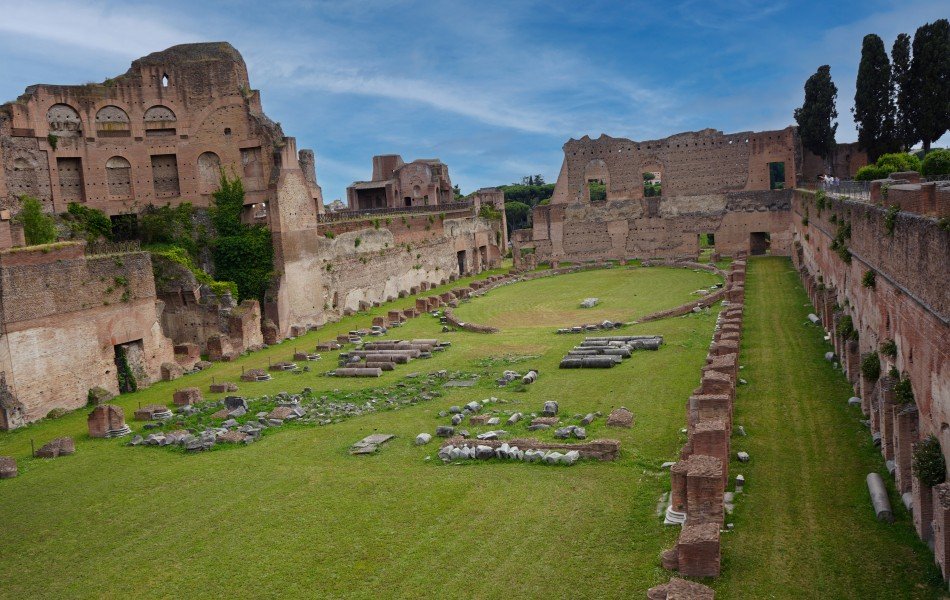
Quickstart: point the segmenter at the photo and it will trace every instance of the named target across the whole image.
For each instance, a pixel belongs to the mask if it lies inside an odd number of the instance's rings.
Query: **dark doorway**
[[[466,273],[466,251],[462,250],[457,252],[457,259],[460,277]]]
[[[139,234],[136,214],[122,214],[111,216],[113,240],[118,242],[123,241],[129,241],[138,239]]]
[[[120,393],[133,392],[137,390],[138,380],[147,378],[144,368],[144,351],[142,339],[114,346],[114,359]]]
[[[770,246],[770,234],[767,232],[750,232],[750,255],[763,255],[768,254]]]
[[[406,207],[410,207],[412,205],[412,201],[411,197],[404,197],[404,204]]]
[[[770,190],[780,190],[785,188],[785,162],[771,162],[767,164],[769,168]]]

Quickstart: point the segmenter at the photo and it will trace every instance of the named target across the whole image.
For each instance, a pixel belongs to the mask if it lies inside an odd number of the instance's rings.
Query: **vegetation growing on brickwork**
[[[360,246],[362,241],[360,237],[356,237],[354,240],[354,247],[358,248]]]
[[[19,213],[13,220],[23,226],[24,234],[27,245],[35,245],[53,243],[57,238],[57,231],[54,218],[43,211],[42,204],[35,198],[31,196],[21,196],[21,208]]]
[[[880,358],[877,352],[872,352],[865,355],[862,360],[861,366],[861,370],[864,377],[871,381],[875,381],[879,379],[881,372]]]
[[[68,205],[67,212],[61,215],[68,226],[73,238],[81,238],[93,243],[101,239],[112,241],[113,237],[112,230],[112,221],[103,211],[85,206],[71,201]]]
[[[818,190],[815,194],[815,203],[818,216],[820,216],[822,211],[827,205],[827,196],[824,190]]]
[[[870,289],[874,289],[876,285],[876,273],[872,270],[866,270],[862,278],[862,286]]]
[[[335,234],[333,231],[327,230],[324,234],[324,236],[328,239],[333,239],[335,238]]]
[[[196,265],[190,254],[183,248],[175,246],[155,247],[149,249],[154,256],[159,256],[167,259],[188,269],[199,283],[207,285],[215,295],[220,297],[226,293],[231,294],[236,299],[240,295],[236,283],[229,281],[218,281],[202,269]],[[156,274],[157,282],[161,279],[160,275]]]
[[[58,144],[58,137],[50,132],[47,136],[47,142],[54,152],[56,151]]]
[[[857,340],[858,338],[858,332],[854,326],[852,317],[849,315],[844,315],[840,317],[838,324],[838,331],[844,339]]]
[[[164,247],[171,246],[183,248],[192,258],[197,260],[201,252],[209,246],[209,234],[205,226],[196,223],[196,208],[190,203],[186,202],[174,207],[169,205],[161,206],[148,205],[138,217],[137,234],[144,246],[159,246]]]
[[[263,225],[248,225],[241,222],[245,194],[242,182],[238,177],[231,178],[222,170],[218,191],[213,192],[213,201],[209,214],[218,236],[213,242],[211,247],[216,276],[220,279],[237,283],[239,299],[258,299],[262,304],[273,273],[273,249],[270,231]]]
[[[896,402],[903,404],[912,403],[914,400],[914,396],[910,380],[905,373],[894,385],[894,397]]]
[[[851,238],[851,227],[850,223],[842,219],[840,221],[836,219],[837,225],[836,234],[831,244],[832,251],[836,252],[840,259],[847,264],[851,263],[852,257],[846,241]]]
[[[479,214],[480,217],[491,221],[501,220],[501,212],[492,205],[488,204],[483,204],[480,209]]]
[[[126,351],[124,346],[115,346],[115,362],[117,369],[117,375],[120,393],[136,392],[137,388],[137,383],[131,368],[128,362]]]
[[[939,442],[935,436],[931,435],[916,444],[913,457],[913,472],[925,486],[933,487],[942,483],[946,480],[946,463]]]
[[[897,354],[897,348],[896,343],[893,339],[889,339],[882,342],[880,346],[880,351],[882,355],[887,356],[891,358],[896,358]]]
[[[900,211],[900,207],[893,205],[887,209],[884,220],[886,234],[889,236],[893,236],[896,224],[897,215]]]

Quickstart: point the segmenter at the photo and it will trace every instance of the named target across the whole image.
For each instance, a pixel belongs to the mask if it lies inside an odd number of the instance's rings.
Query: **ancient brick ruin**
[[[791,238],[790,220],[791,190],[798,181],[813,181],[824,166],[806,159],[794,126],[782,130],[727,134],[711,129],[674,135],[665,139],[640,142],[602,135],[598,138],[570,139],[563,147],[565,156],[550,205],[534,207],[532,228],[511,233],[516,266],[525,252],[535,251],[535,260],[578,261],[610,259],[695,258],[699,251],[699,235],[713,234],[715,251],[723,255],[776,253],[789,253]],[[662,182],[659,196],[645,196],[643,173],[651,173]],[[853,159],[839,173],[845,175],[865,163]],[[591,188],[604,189],[603,197],[592,197]]]
[[[917,173],[895,173],[890,180],[872,182],[870,203],[797,189],[793,198],[794,261],[823,328],[829,332],[837,361],[854,388],[872,436],[879,447],[905,505],[912,511],[917,534],[931,545],[945,578],[950,578],[950,559],[946,552],[947,521],[950,517],[947,483],[930,488],[913,473],[912,456],[918,442],[934,434],[947,458],[950,447],[950,350],[947,342],[950,331],[950,299],[946,287],[947,266],[950,262],[950,232],[937,218],[950,216],[950,185],[920,182]],[[878,378],[870,378],[861,365],[865,359],[880,366]],[[910,387],[914,398],[901,397],[895,392],[900,380]],[[893,342],[893,354],[886,348]]]
[[[260,93],[251,88],[245,63],[239,53],[227,42],[178,45],[136,60],[126,73],[97,84],[77,85],[32,85],[15,101],[0,106],[0,208],[17,213],[21,195],[37,197],[50,212],[62,213],[70,202],[78,202],[113,215],[132,213],[148,204],[161,205],[186,202],[207,207],[223,168],[241,177],[246,191],[246,220],[267,221],[267,204],[274,198],[279,156],[274,150],[284,144],[283,130],[262,112]],[[322,211],[322,195],[316,180],[312,151],[306,150],[287,158],[305,173],[306,188],[315,211]],[[0,249],[11,235],[0,230]],[[0,229],[9,231],[9,220]]]

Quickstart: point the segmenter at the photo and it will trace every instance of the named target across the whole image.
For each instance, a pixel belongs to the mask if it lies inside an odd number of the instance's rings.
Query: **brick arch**
[[[610,172],[606,162],[602,159],[598,158],[592,160],[585,166],[581,192],[583,198],[590,202],[590,192],[588,182],[592,180],[598,180],[604,184],[606,188],[608,197],[610,188]]]
[[[50,133],[59,137],[76,137],[82,134],[82,120],[78,111],[71,105],[64,103],[56,103],[48,108],[46,114],[46,120]]]

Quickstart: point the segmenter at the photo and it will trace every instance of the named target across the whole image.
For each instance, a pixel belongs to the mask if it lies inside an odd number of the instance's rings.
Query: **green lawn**
[[[733,450],[748,450],[752,461],[743,465],[733,461],[729,474],[745,474],[747,492],[740,497],[734,518],[735,532],[723,535],[723,575],[713,586],[723,598],[842,598],[879,599],[944,597],[931,551],[916,538],[910,516],[891,485],[891,502],[897,518],[893,525],[876,521],[865,482],[866,473],[877,470],[892,485],[879,452],[873,445],[859,408],[846,406],[853,391],[843,375],[822,358],[829,348],[820,329],[805,323],[811,305],[788,258],[764,257],[749,260],[745,319],[740,358],[748,385],[739,387],[734,423],[746,427],[748,437],[733,437]]]
[[[673,458],[683,442],[684,402],[697,382],[715,319],[715,312],[625,328],[631,332],[664,334],[667,343],[659,352],[642,352],[612,370],[558,371],[558,359],[581,337],[554,335],[550,326],[519,327],[492,335],[463,332],[442,334],[437,319],[423,316],[392,332],[391,337],[439,337],[453,341],[453,348],[427,361],[416,361],[376,381],[327,379],[315,372],[299,375],[280,373],[272,382],[241,385],[246,395],[301,389],[353,389],[392,384],[411,371],[462,370],[484,373],[477,387],[447,392],[445,396],[397,411],[372,414],[325,427],[289,426],[251,445],[192,455],[159,448],[128,448],[113,440],[90,440],[85,434],[85,410],[0,436],[0,453],[18,457],[22,475],[0,483],[0,520],[4,523],[0,553],[0,595],[7,597],[420,597],[563,597],[593,598],[641,596],[645,589],[668,578],[656,559],[677,535],[654,516],[657,499],[670,485],[659,464]],[[605,430],[602,420],[589,428],[590,438],[614,436],[623,442],[622,459],[612,463],[584,462],[569,468],[495,462],[444,466],[434,456],[438,446],[415,447],[414,435],[446,422],[435,414],[449,406],[494,395],[510,401],[503,410],[538,411],[545,400],[558,399],[565,416],[626,405],[636,413],[636,425],[631,430]],[[586,294],[612,302],[619,289],[636,290],[615,307],[629,317],[689,301],[689,292],[716,280],[708,274],[674,268],[608,270],[515,284],[464,305],[466,311],[503,303],[509,310],[512,291],[532,299],[559,292],[564,306],[548,298],[551,309],[571,313]],[[241,369],[289,358],[293,351],[370,321],[364,314],[203,373],[118,398],[129,414],[140,403],[169,400],[174,387],[198,384],[204,391],[211,377],[234,379]],[[514,367],[538,366],[541,378],[522,392],[499,390],[492,382],[506,364],[485,365],[486,357],[535,355]],[[30,438],[40,444],[61,433],[77,437],[77,455],[54,460],[28,459]],[[353,457],[346,452],[349,445],[375,430],[398,435],[377,456]],[[335,353],[327,353],[317,371],[334,367]],[[520,312],[530,322],[531,309]]]
[[[678,529],[663,527],[655,514],[657,499],[670,485],[660,463],[673,459],[684,442],[685,402],[697,382],[715,320],[715,311],[624,328],[625,332],[663,334],[667,343],[659,352],[641,352],[612,370],[558,371],[556,362],[581,337],[553,334],[561,319],[594,313],[576,307],[585,296],[599,296],[609,318],[632,318],[694,299],[690,292],[717,280],[711,274],[680,269],[614,269],[513,284],[464,305],[457,312],[473,322],[512,324],[497,334],[441,333],[437,319],[422,316],[389,337],[438,337],[452,341],[452,348],[428,361],[416,361],[378,380],[327,379],[319,373],[334,367],[336,353],[327,353],[311,374],[279,373],[272,382],[242,385],[241,394],[363,388],[393,384],[412,371],[461,370],[483,374],[476,388],[447,390],[445,396],[398,410],[363,416],[325,427],[287,426],[251,445],[189,455],[162,448],[129,448],[114,440],[90,440],[85,434],[85,410],[0,436],[0,453],[18,457],[22,475],[0,483],[0,598],[226,597],[239,598],[442,598],[641,598],[647,588],[670,578],[659,566],[658,554],[673,543]],[[743,376],[751,381],[739,394],[737,419],[751,434],[735,443],[754,457],[742,469],[749,482],[734,519],[737,532],[725,534],[723,577],[715,583],[722,598],[932,597],[930,555],[914,538],[904,512],[893,525],[876,524],[862,481],[868,469],[883,467],[854,411],[845,407],[849,387],[819,357],[824,348],[818,331],[804,327],[805,297],[786,259],[750,260]],[[449,406],[492,396],[511,401],[499,409],[536,412],[547,399],[559,400],[564,417],[626,404],[637,416],[631,430],[605,430],[602,420],[588,429],[592,437],[615,437],[623,443],[621,460],[611,463],[583,462],[570,468],[494,461],[445,466],[434,457],[438,445],[413,446],[414,435],[446,422],[435,414]],[[234,380],[241,370],[289,358],[293,351],[370,322],[364,314],[227,364],[116,399],[130,413],[140,403],[169,402],[174,388],[195,384],[205,390],[212,377]],[[507,365],[486,358],[533,355],[513,367],[538,366],[541,378],[522,392],[499,390],[491,382]],[[77,454],[54,460],[28,459],[31,438],[39,444],[64,433],[77,437]],[[375,456],[350,457],[348,446],[373,431],[398,435]]]

